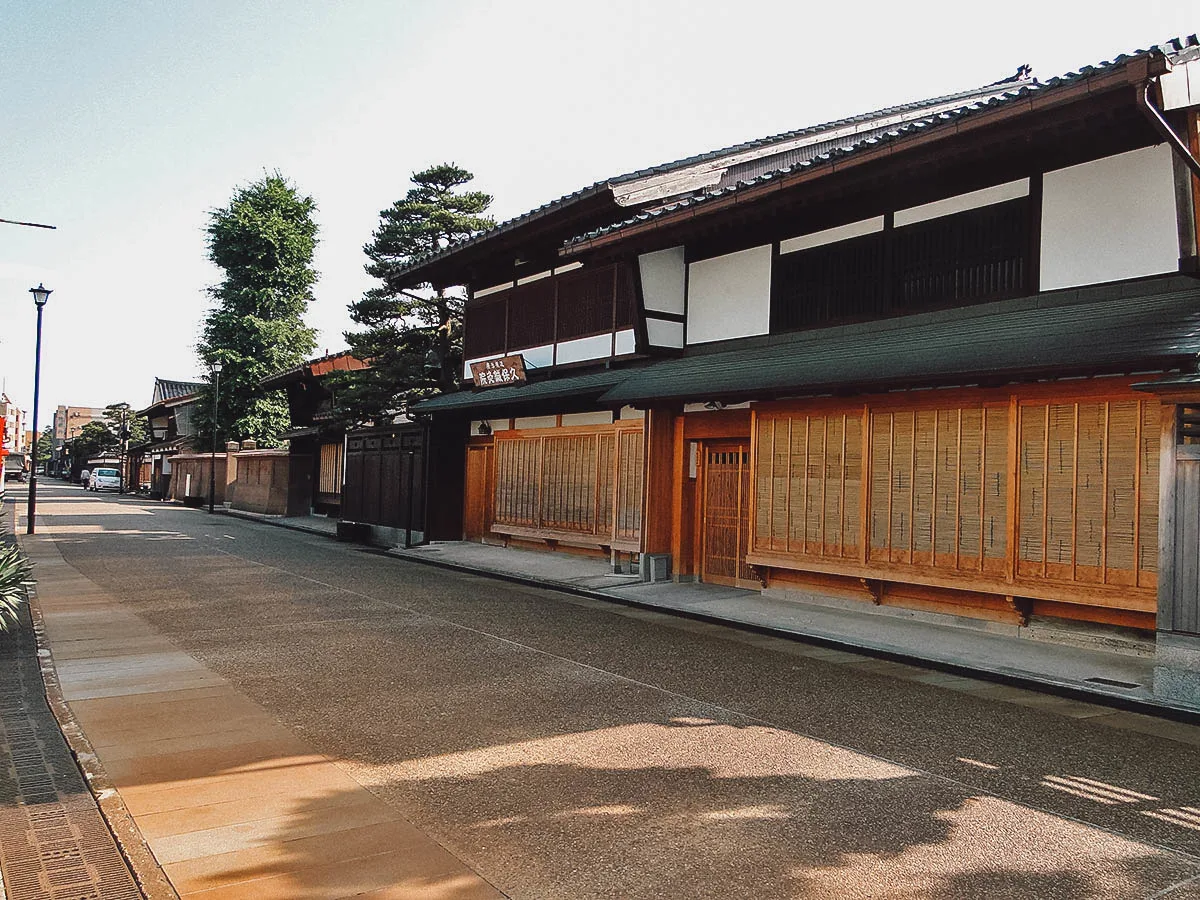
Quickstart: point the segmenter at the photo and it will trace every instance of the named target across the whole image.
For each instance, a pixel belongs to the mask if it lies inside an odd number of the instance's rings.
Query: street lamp
[[[38,287],[30,289],[37,311],[34,390],[33,403],[33,433],[38,436],[38,414],[40,398],[40,362],[42,338],[42,318],[43,310],[52,291],[44,288],[43,284],[39,283]],[[37,478],[36,456],[31,472],[28,493],[27,520],[27,534],[35,535]]]
[[[212,434],[210,464],[209,507],[210,514],[214,513],[215,501],[215,463],[217,447],[217,422],[218,412],[219,378],[222,368],[221,362],[217,361],[212,364],[213,392]]]

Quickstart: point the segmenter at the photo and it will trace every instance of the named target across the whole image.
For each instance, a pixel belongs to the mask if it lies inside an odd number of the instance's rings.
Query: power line
[[[31,222],[11,220],[0,218],[0,223],[11,224],[22,226],[56,230],[57,226]]]

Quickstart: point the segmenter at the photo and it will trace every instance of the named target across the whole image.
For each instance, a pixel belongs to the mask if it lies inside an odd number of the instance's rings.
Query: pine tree
[[[340,373],[334,384],[340,409],[350,423],[380,422],[404,411],[410,402],[430,394],[457,390],[461,376],[463,295],[427,285],[407,285],[399,273],[414,261],[469,238],[495,224],[485,213],[493,198],[484,192],[458,190],[473,180],[473,174],[452,163],[442,163],[411,175],[413,186],[402,199],[383,211],[372,241],[363,248],[369,260],[365,271],[382,282],[349,307],[352,320],[364,328],[344,335],[356,357],[371,362],[370,368],[351,373]]]
[[[217,422],[212,422],[212,386],[206,387],[195,411],[201,447],[209,444],[215,428],[219,440],[255,438],[263,447],[276,445],[289,424],[288,406],[281,391],[264,393],[258,385],[263,376],[301,364],[316,347],[315,332],[302,321],[317,275],[311,265],[317,241],[314,200],[299,193],[278,171],[237,190],[228,206],[211,211],[207,230],[210,261],[225,271],[224,279],[208,291],[216,304],[205,320],[197,351],[206,370],[221,362]]]

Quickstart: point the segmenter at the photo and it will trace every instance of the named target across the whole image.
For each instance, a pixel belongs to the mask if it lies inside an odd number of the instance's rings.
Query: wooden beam
[[[1177,408],[1174,404],[1162,403],[1161,411],[1158,532],[1157,625],[1158,631],[1172,631],[1175,619],[1175,580],[1176,482]]]
[[[670,407],[652,407],[646,411],[642,519],[642,553],[670,553],[672,548],[673,501],[673,486],[675,470],[675,421],[680,412]]]

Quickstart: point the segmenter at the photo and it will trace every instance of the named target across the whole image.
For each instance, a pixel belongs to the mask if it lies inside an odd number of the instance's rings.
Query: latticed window
[[[858,560],[867,572],[973,572],[1005,593],[1019,594],[1043,583],[1089,585],[1095,590],[1141,588],[1147,593],[1155,587],[1158,549],[1159,403],[1141,399],[1090,399],[1062,402],[1003,397],[969,405],[894,407],[883,404],[835,412],[769,411],[758,413],[754,449],[755,505],[752,553],[777,559],[837,558]],[[1123,599],[1139,609],[1151,600]]]
[[[1028,196],[830,244],[777,256],[772,273],[772,330],[776,332],[816,327],[839,322],[873,319],[942,307],[965,306],[1018,295],[1028,290],[1031,214]]]
[[[504,432],[496,436],[494,524],[501,530],[508,528],[596,536],[599,543],[637,543],[641,532],[643,431],[640,426],[598,426],[592,429],[565,432],[555,429]]]

